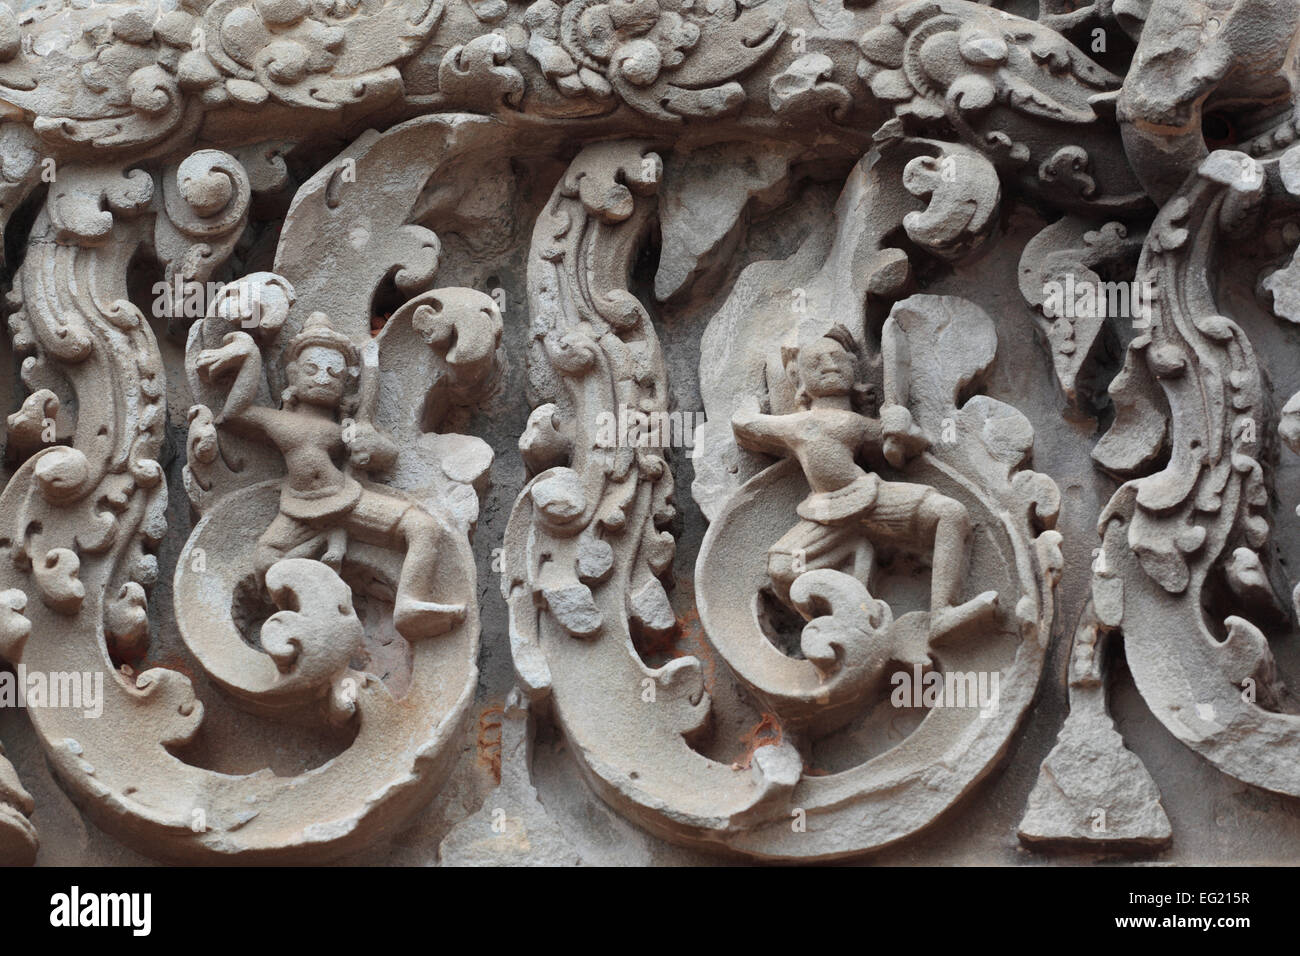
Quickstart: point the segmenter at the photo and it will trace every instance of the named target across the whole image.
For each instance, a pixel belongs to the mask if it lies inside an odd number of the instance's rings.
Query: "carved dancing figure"
[[[227,334],[220,348],[203,350],[198,359],[199,372],[210,382],[234,373],[228,397],[216,422],[277,446],[288,471],[282,486],[279,513],[257,542],[255,564],[260,581],[273,563],[287,557],[304,556],[324,546],[322,561],[337,571],[341,566],[349,534],[366,543],[405,551],[394,607],[394,625],[405,638],[416,639],[442,634],[464,619],[464,606],[434,601],[440,522],[416,502],[357,479],[352,471],[386,471],[398,456],[394,441],[368,421],[356,421],[352,438],[345,437],[349,384],[356,379],[359,397],[377,392],[378,363],[362,362],[359,350],[348,338],[333,329],[324,313],[315,312],[285,348],[287,386],[279,409],[255,404],[264,366],[256,342],[242,330]],[[335,463],[346,454],[345,466]]]
[[[750,450],[798,459],[812,492],[798,507],[799,522],[768,550],[768,571],[777,597],[791,607],[790,587],[801,573],[821,568],[838,568],[851,559],[853,575],[868,586],[875,543],[906,544],[925,542],[932,544],[930,636],[939,637],[960,627],[991,618],[997,611],[998,592],[991,590],[960,603],[972,525],[966,507],[929,486],[883,479],[857,464],[858,451],[870,447],[879,450],[890,464],[899,468],[930,444],[904,405],[885,404],[878,419],[854,411],[852,401],[856,378],[857,348],[850,332],[838,323],[824,336],[796,350],[785,350],[783,357],[804,409],[780,415],[761,414],[754,408],[742,408],[731,419],[738,444]]]

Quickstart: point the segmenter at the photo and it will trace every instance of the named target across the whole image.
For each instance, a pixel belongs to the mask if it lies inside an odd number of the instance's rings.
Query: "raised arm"
[[[399,453],[398,445],[387,432],[370,423],[358,422],[355,427],[355,434],[348,443],[350,464],[363,471],[372,472],[388,471],[395,463]]]
[[[881,426],[883,434],[882,452],[887,461],[895,468],[902,468],[909,460],[925,451],[930,446],[930,440],[923,430],[917,426],[909,410],[904,406],[896,404],[887,404],[881,408]]]
[[[390,435],[373,424],[380,382],[379,356],[378,343],[372,339],[364,345],[358,387],[358,398],[354,434],[348,441],[350,465],[366,472],[382,472],[392,467],[399,454],[398,446]]]
[[[220,348],[203,350],[198,357],[197,366],[201,375],[210,382],[214,382],[234,369],[235,375],[225,403],[216,421],[220,424],[240,416],[254,406],[262,376],[262,359],[256,343],[245,331],[235,331],[226,335]]]

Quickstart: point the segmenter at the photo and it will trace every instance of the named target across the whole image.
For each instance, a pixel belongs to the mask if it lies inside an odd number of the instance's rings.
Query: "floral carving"
[[[1276,644],[1292,632],[1300,589],[1287,580],[1290,485],[1284,449],[1300,450],[1300,393],[1270,360],[1299,314],[1300,166],[1293,49],[1300,22],[1291,0],[1041,0],[1036,20],[971,0],[463,0],[185,0],[168,8],[50,1],[19,11],[0,3],[0,221],[7,229],[6,315],[21,391],[7,411],[0,516],[0,659],[31,670],[104,675],[103,715],[32,707],[33,744],[85,814],[121,841],[165,860],[287,862],[330,860],[406,826],[452,773],[479,685],[479,613],[496,599],[478,575],[499,573],[515,685],[493,689],[503,729],[493,777],[566,863],[583,855],[561,838],[527,766],[537,722],[552,722],[588,784],[615,812],[667,841],[761,859],[824,860],[881,850],[949,816],[1001,759],[1041,692],[1070,707],[1018,830],[1024,845],[1154,852],[1170,839],[1159,790],[1106,708],[1120,648],[1144,701],[1172,735],[1235,780],[1298,796],[1297,729]],[[337,743],[312,766],[219,773],[198,758],[215,709]],[[665,420],[698,391],[703,420],[691,452],[695,509],[680,509],[676,440],[607,441],[604,420]],[[0,861],[31,862],[41,813],[19,779],[24,749],[0,756]],[[997,679],[996,702],[981,709],[892,700],[892,686],[969,673]],[[1129,310],[1060,310],[1052,288],[1130,283]],[[518,426],[521,467],[507,448],[503,499],[488,499],[496,454],[482,436]],[[481,809],[446,837],[449,860],[473,856]],[[1051,649],[1070,640],[1068,686],[1042,691]],[[1088,823],[1097,802],[1111,807],[1109,831]],[[470,548],[482,510],[495,538]],[[192,314],[176,295],[204,290]]]

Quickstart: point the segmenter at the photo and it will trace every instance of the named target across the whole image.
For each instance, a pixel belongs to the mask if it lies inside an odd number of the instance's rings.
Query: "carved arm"
[[[200,354],[197,361],[200,374],[209,381],[219,378],[232,369],[237,370],[226,401],[216,420],[219,424],[239,416],[254,405],[262,375],[262,359],[256,343],[245,331],[235,331],[226,335],[220,348],[203,350]]]
[[[901,468],[911,459],[925,450],[930,444],[929,438],[915,423],[909,410],[906,406],[891,403],[883,406],[881,412],[882,453],[892,467]]]
[[[732,427],[738,444],[750,450],[783,456],[789,453],[790,449],[788,437],[790,426],[786,416],[762,414],[753,406],[744,406],[735,412],[732,418]]]

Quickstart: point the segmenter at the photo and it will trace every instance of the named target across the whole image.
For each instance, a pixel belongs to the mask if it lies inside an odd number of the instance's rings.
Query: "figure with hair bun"
[[[446,527],[416,502],[353,474],[385,471],[394,464],[398,451],[394,441],[368,421],[354,421],[348,416],[378,390],[378,365],[362,361],[361,352],[349,338],[333,329],[325,313],[314,312],[284,349],[286,384],[279,409],[255,404],[264,364],[255,340],[242,330],[228,334],[220,348],[203,350],[198,357],[198,372],[209,381],[234,376],[217,423],[277,446],[288,470],[281,489],[280,511],[258,541],[255,560],[259,580],[275,562],[291,557],[316,556],[337,571],[341,569],[348,535],[370,544],[405,550],[392,617],[397,631],[410,640],[444,633],[463,619],[465,608],[435,601],[438,542]]]
[[[811,492],[797,507],[799,522],[768,550],[768,571],[775,595],[791,608],[790,587],[807,570],[845,568],[869,588],[875,544],[910,545],[920,542],[932,548],[930,631],[933,638],[996,615],[998,592],[989,590],[966,602],[961,601],[972,522],[964,505],[927,485],[883,479],[858,464],[858,452],[873,447],[896,469],[930,445],[904,405],[885,404],[876,418],[854,409],[858,359],[857,344],[848,330],[838,323],[829,332],[797,348],[783,349],[783,358],[801,407],[784,415],[761,414],[755,404],[738,410],[731,421],[737,441],[743,448],[782,457],[793,457],[800,463]]]

